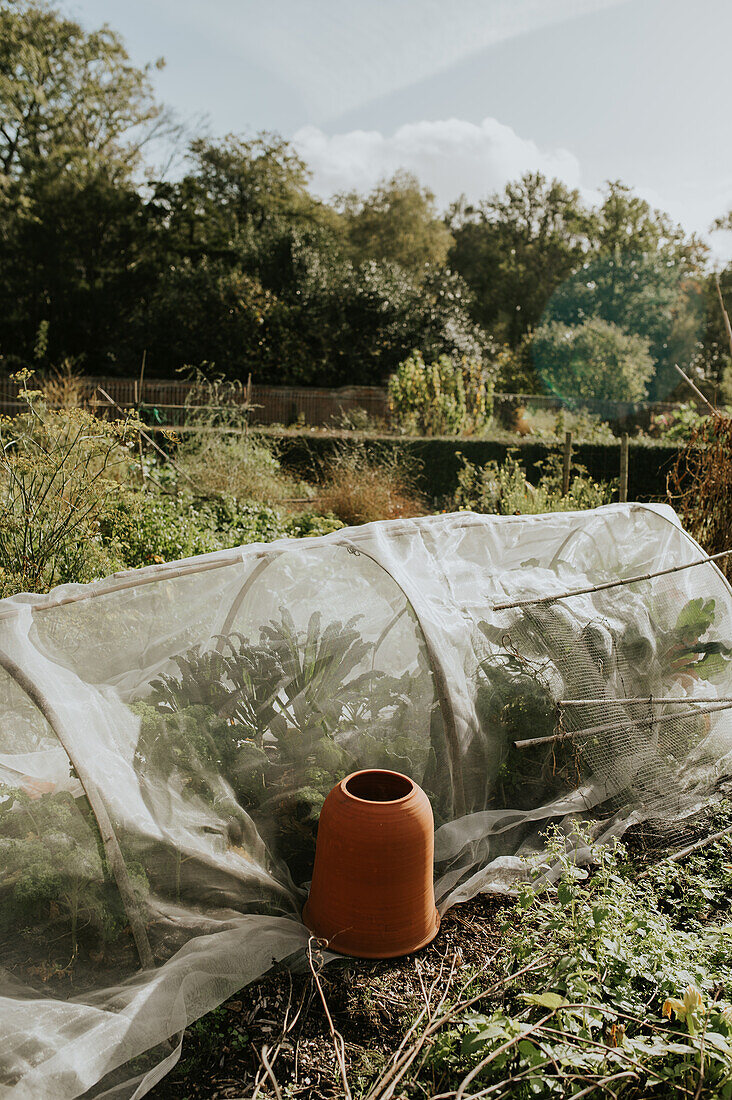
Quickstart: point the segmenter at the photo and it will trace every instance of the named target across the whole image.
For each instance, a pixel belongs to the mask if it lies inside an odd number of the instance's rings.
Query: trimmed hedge
[[[455,490],[462,456],[478,467],[492,460],[503,462],[509,452],[515,453],[526,470],[528,479],[536,483],[541,473],[535,466],[553,453],[561,453],[561,446],[540,442],[511,442],[483,439],[432,437],[401,437],[344,432],[319,433],[293,430],[263,431],[276,444],[283,467],[307,479],[316,477],[323,463],[336,447],[347,441],[360,440],[397,448],[418,462],[420,469],[417,485],[435,504]],[[666,501],[666,476],[678,454],[678,447],[660,444],[631,443],[629,447],[629,500]],[[593,480],[606,481],[619,477],[620,441],[616,444],[578,444],[573,447],[573,461],[584,466]]]

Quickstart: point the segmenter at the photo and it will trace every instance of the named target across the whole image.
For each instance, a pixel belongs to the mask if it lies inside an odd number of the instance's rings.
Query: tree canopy
[[[383,181],[365,198],[354,192],[336,198],[336,204],[343,213],[344,227],[349,252],[355,264],[371,260],[395,263],[418,276],[427,267],[444,267],[453,238],[448,228],[438,214],[433,193],[421,186],[413,174],[402,171]]]
[[[140,69],[132,64],[120,36],[107,26],[91,32],[39,0],[0,7],[0,168],[5,181],[27,182],[41,171],[45,177],[69,170],[78,175],[102,171],[109,176],[127,176],[140,162],[143,146],[170,121],[168,115],[152,94],[152,70],[163,65],[162,59]]]
[[[8,369],[34,358],[41,367],[68,357],[87,370],[129,373],[146,351],[149,372],[162,376],[206,360],[233,377],[253,374],[262,383],[380,383],[416,349],[429,360],[467,357],[499,372],[498,384],[542,389],[550,375],[533,367],[537,349],[556,349],[558,371],[569,344],[589,357],[580,387],[606,386],[597,356],[640,372],[631,390],[665,397],[675,383],[674,361],[718,381],[730,362],[705,245],[620,182],[609,182],[595,207],[563,182],[531,172],[473,203],[461,197],[442,215],[431,192],[407,171],[399,171],[363,195],[353,192],[325,201],[313,193],[309,168],[292,144],[276,133],[249,133],[183,138],[169,112],[155,98],[153,80],[162,60],[140,67],[132,63],[121,37],[110,26],[88,29],[45,0],[0,0],[0,352]],[[177,142],[179,168],[165,176],[149,162],[161,138]],[[723,290],[732,285],[730,271],[721,274]]]
[[[535,330],[531,345],[536,369],[549,391],[565,399],[592,399],[612,401],[637,401],[645,398],[654,363],[649,350],[648,341],[598,317],[590,317],[575,325],[569,326],[556,321],[545,323]]]
[[[652,396],[662,399],[679,383],[673,364],[680,361],[688,366],[693,360],[700,341],[703,305],[702,290],[703,266],[707,249],[696,237],[689,237],[664,213],[654,209],[620,182],[612,182],[607,185],[603,203],[594,214],[596,226],[594,238],[583,262],[577,270],[559,286],[547,305],[544,319],[577,326],[591,318],[602,319],[622,331],[646,339],[655,366]]]
[[[455,203],[448,214],[455,242],[448,259],[464,275],[475,296],[475,315],[477,320],[509,345],[516,346],[528,329],[539,323],[549,294],[581,264],[590,247],[592,216],[582,203],[579,193],[557,180],[548,180],[539,173],[530,173],[507,185],[503,192],[492,194],[476,205],[469,205],[464,198]]]

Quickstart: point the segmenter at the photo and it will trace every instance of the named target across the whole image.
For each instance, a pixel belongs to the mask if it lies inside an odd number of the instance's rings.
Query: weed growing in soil
[[[552,456],[539,466],[541,476],[536,486],[528,481],[525,470],[515,456],[509,453],[502,464],[491,460],[481,469],[462,457],[462,467],[458,474],[458,485],[449,507],[456,510],[465,509],[488,514],[533,514],[594,508],[611,502],[616,489],[615,482],[599,483],[592,480],[584,467],[575,465],[567,495],[562,494],[562,461],[559,455]]]
[[[563,834],[556,830],[548,835],[548,863],[538,868],[535,882],[520,891],[517,924],[506,928],[506,966],[522,980],[509,982],[502,1004],[491,1011],[466,1012],[443,1032],[429,1054],[429,1065],[438,1072],[438,1091],[461,1097],[487,1088],[486,1095],[522,1099],[537,1096],[611,1095],[639,1097],[678,1095],[732,1097],[732,1007],[730,1003],[729,929],[723,926],[689,929],[687,922],[677,923],[647,888],[621,873],[622,846],[594,849],[595,866],[589,874],[574,865]],[[577,831],[576,842],[585,843],[589,839]],[[546,882],[559,872],[555,886]]]

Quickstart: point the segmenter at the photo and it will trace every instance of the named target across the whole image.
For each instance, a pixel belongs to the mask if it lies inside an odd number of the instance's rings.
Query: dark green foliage
[[[648,391],[649,399],[664,401],[678,387],[678,376],[673,368],[676,362],[688,369],[698,354],[703,318],[703,283],[700,278],[694,279],[688,263],[678,253],[670,256],[660,247],[647,254],[601,251],[558,289],[547,306],[544,323],[583,328],[591,319],[597,324],[602,322],[626,337],[627,344],[619,361],[621,379],[631,400],[646,397],[645,384],[652,374]],[[547,379],[546,351],[534,347],[534,363],[541,377]],[[609,376],[593,396],[626,399],[625,392],[612,393]],[[606,339],[594,341],[598,353],[608,355]],[[582,382],[588,390],[596,374],[594,368]],[[563,392],[560,385],[552,384],[553,392]],[[637,383],[633,390],[633,377],[637,372]],[[577,348],[587,354],[590,348]]]
[[[539,173],[527,173],[519,180],[509,183],[503,192],[490,195],[476,206],[467,206],[463,201],[452,206],[449,223],[456,242],[450,252],[450,261],[465,278],[474,295],[472,311],[477,320],[501,342],[517,348],[526,331],[538,323],[552,291],[581,264],[591,228],[591,215],[582,202],[578,191],[569,189],[558,180],[549,181]]]
[[[542,669],[522,660],[509,652],[482,662],[477,671],[476,684],[476,711],[481,727],[488,735],[487,756],[494,758],[473,766],[488,776],[492,770],[494,775],[487,793],[487,807],[531,809],[575,785],[579,764],[571,742],[539,746],[529,749],[518,749],[513,742],[528,737],[549,737],[557,732],[558,714],[556,702],[542,675]]]
[[[616,324],[597,317],[589,317],[571,326],[554,320],[543,324],[534,331],[530,345],[535,370],[548,391],[571,401],[583,398],[616,401],[639,401],[645,397],[654,366],[646,339],[626,332]]]
[[[600,319],[647,343],[655,366],[648,396],[659,401],[665,399],[679,385],[673,364],[679,362],[686,370],[698,357],[704,307],[704,261],[708,248],[695,236],[689,237],[667,214],[653,208],[617,180],[607,183],[603,202],[595,215],[595,227],[588,256],[548,301],[544,320],[579,326],[589,318]]]
[[[633,761],[627,790],[616,791],[605,801],[608,813],[639,797],[661,805],[676,783],[673,761],[683,763],[707,733],[704,713],[657,723],[656,741],[648,737],[647,706],[623,703],[623,697],[662,697],[673,690],[679,676],[690,674],[713,681],[724,674],[732,650],[726,640],[708,636],[715,622],[714,600],[690,599],[667,625],[674,603],[652,605],[643,631],[633,621],[617,631],[600,620],[584,624],[557,604],[526,606],[509,630],[479,622],[479,631],[496,649],[479,661],[475,676],[475,696],[480,732],[471,745],[467,766],[478,777],[485,776],[485,806],[529,810],[558,797],[595,776],[611,778],[621,760]],[[588,699],[582,707],[559,707],[561,699]],[[519,747],[515,742],[544,737],[544,743]],[[676,713],[688,711],[688,704],[676,704]]]
[[[712,282],[704,270],[705,247],[619,182],[608,183],[599,207],[588,209],[577,191],[531,172],[471,206],[459,199],[442,221],[429,192],[405,172],[380,183],[369,196],[345,195],[325,204],[310,192],[309,170],[290,142],[268,133],[192,139],[183,175],[173,181],[138,171],[147,140],[181,136],[153,95],[150,66],[134,67],[119,36],[109,28],[90,32],[40,0],[20,0],[0,11],[0,69],[8,76],[0,90],[0,344],[8,364],[30,362],[42,325],[46,334],[41,366],[70,357],[92,372],[136,373],[145,350],[148,375],[167,376],[187,364],[213,361],[230,376],[276,383],[333,384],[382,382],[415,347],[431,361],[444,354],[498,364],[504,385],[537,390],[541,383],[531,364],[527,338],[545,320],[579,326],[591,319],[616,325],[626,337],[647,341],[654,361],[653,396],[665,396],[675,386],[674,361],[698,367],[719,383],[729,361]]]
[[[547,461],[557,454],[556,448],[545,442],[517,442],[516,436],[504,442],[500,439],[401,438],[395,441],[393,437],[370,436],[370,445],[382,443],[407,456],[418,470],[417,487],[439,507],[444,508],[452,503],[465,459],[479,470],[493,460],[503,466],[510,455],[516,456],[529,481],[535,484],[546,470]],[[676,447],[633,440],[629,448],[629,500],[666,500],[666,472],[678,454]],[[267,433],[268,438],[276,441],[280,460],[285,468],[303,477],[316,477],[326,460],[348,437],[338,433],[315,433],[290,430],[280,434],[273,431]],[[614,444],[580,444],[573,449],[574,468],[582,466],[593,483],[611,482],[618,477],[620,445]]]
[[[371,260],[392,262],[420,277],[430,266],[443,267],[452,241],[452,235],[438,216],[433,193],[421,187],[416,177],[406,171],[399,171],[389,180],[384,180],[365,198],[353,193],[341,197],[336,201],[344,219],[348,251],[355,263]]]
[[[480,470],[463,456],[463,466],[458,475],[458,485],[450,504],[456,510],[470,510],[482,513],[507,515],[518,514],[536,514],[557,511],[579,510],[598,507],[611,502],[614,492],[614,484],[599,484],[592,481],[583,466],[572,466],[568,494],[562,494],[562,460],[558,454],[551,455],[543,462],[537,464],[540,477],[537,485],[532,485],[518,459],[510,451],[502,465],[490,460]]]
[[[189,363],[198,364],[210,361],[245,380],[249,371],[260,371],[263,358],[267,356],[278,304],[274,295],[263,287],[258,278],[216,257],[202,257],[197,263],[184,256],[168,268],[158,273],[144,301],[136,304],[123,350],[129,361],[133,360],[135,346],[144,343],[152,369],[158,374],[169,374]]]
[[[40,365],[61,362],[67,355],[95,374],[118,371],[118,357],[125,357],[127,335],[120,325],[121,317],[129,320],[141,297],[150,293],[157,279],[155,228],[148,203],[130,184],[100,172],[89,179],[66,178],[29,182],[19,208],[5,212],[4,232],[0,236],[0,304],[2,311],[0,335],[7,366],[21,365],[34,360],[35,336],[41,324],[47,325],[48,341]]]
[[[688,886],[690,907],[708,907],[707,895],[729,894],[728,874],[715,872],[707,889],[701,876],[687,876],[671,863],[657,866],[652,883],[636,883],[622,869],[623,848],[593,848],[594,867],[589,874],[573,864],[574,848],[592,842],[578,829],[568,836],[555,829],[548,834],[548,855],[536,869],[535,883],[520,891],[515,921],[505,927],[501,1001],[455,1013],[436,1039],[420,1077],[431,1075],[442,1095],[468,1077],[466,1095],[491,1087],[497,1097],[526,1100],[536,1096],[613,1095],[630,1098],[664,1098],[687,1093],[708,1100],[732,1097],[732,1014],[727,925],[690,926],[686,911],[674,908],[668,886],[684,877]],[[551,867],[555,886],[545,878]],[[713,858],[725,858],[723,848]]]
[[[241,502],[225,495],[206,500],[197,499],[189,492],[182,490],[175,496],[125,491],[119,493],[102,527],[102,535],[119,560],[133,568],[156,562],[177,560],[220,549],[252,542],[268,542],[280,538],[325,534],[342,526],[334,517],[321,516],[309,511],[288,516],[264,504]]]
[[[515,355],[505,363],[503,373],[522,388],[534,385],[526,370],[527,335],[540,326],[558,322],[573,328],[593,320],[610,324],[638,343],[631,358],[639,361],[638,348],[649,347],[654,371],[650,396],[663,401],[678,384],[672,364],[688,365],[703,360],[720,378],[725,354],[718,325],[707,320],[709,350],[702,349],[705,311],[711,317],[710,281],[702,268],[707,249],[696,237],[687,237],[681,227],[616,180],[607,183],[600,206],[589,210],[576,192],[536,174],[528,174],[474,207],[455,204],[450,223],[456,241],[450,257],[473,291],[473,316]],[[580,391],[594,386],[596,366],[586,378],[578,371],[577,384]],[[547,362],[536,364],[539,382],[547,383]]]
[[[326,793],[349,772],[365,766],[404,769],[421,777],[430,757],[428,730],[422,731],[433,705],[431,679],[422,660],[418,671],[397,677],[369,666],[373,645],[364,642],[356,621],[322,623],[319,613],[312,614],[305,632],[297,630],[290,614],[283,609],[278,620],[261,626],[256,640],[233,634],[219,640],[216,649],[191,651],[174,659],[179,674],[166,674],[153,681],[146,699],[134,705],[143,719],[134,762],[143,782],[164,790],[174,778],[186,796],[202,798],[233,819],[241,818],[240,807],[250,812],[279,857],[285,858],[296,880],[305,877],[311,865],[318,814]]]
[[[469,293],[459,276],[439,270],[427,272],[419,281],[395,264],[369,261],[357,266],[331,252],[317,251],[310,244],[300,248],[301,271],[293,288],[280,292],[279,303],[268,320],[267,362],[271,363],[269,382],[325,385],[382,383],[416,345],[428,355],[483,356],[488,339],[470,319],[467,310]]]
[[[729,912],[732,907],[732,834],[721,838],[714,844],[696,851],[678,862],[664,863],[649,870],[649,881],[658,898],[659,907],[679,925],[698,927]],[[721,832],[732,824],[732,802],[723,799],[707,811],[705,827],[709,833]]]

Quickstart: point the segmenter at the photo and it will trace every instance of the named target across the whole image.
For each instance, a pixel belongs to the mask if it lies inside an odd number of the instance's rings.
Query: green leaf
[[[701,660],[694,665],[694,670],[700,675],[702,679],[711,680],[721,675],[725,672],[729,660],[720,653],[707,653]]]
[[[566,906],[570,904],[575,897],[575,890],[571,884],[564,882],[560,882],[558,889],[558,899],[561,905]]]
[[[702,598],[689,600],[682,609],[676,622],[676,631],[688,630],[693,631],[696,637],[703,635],[713,623],[715,618],[715,602],[712,598],[706,601]]]
[[[519,1055],[530,1065],[536,1065],[540,1063],[544,1060],[545,1056],[541,1050],[534,1043],[527,1039],[523,1039],[518,1043],[517,1048]]]
[[[557,1010],[568,1005],[570,1002],[560,995],[552,992],[545,992],[538,994],[522,994],[522,999],[528,1003],[533,1004],[553,1010]]]

